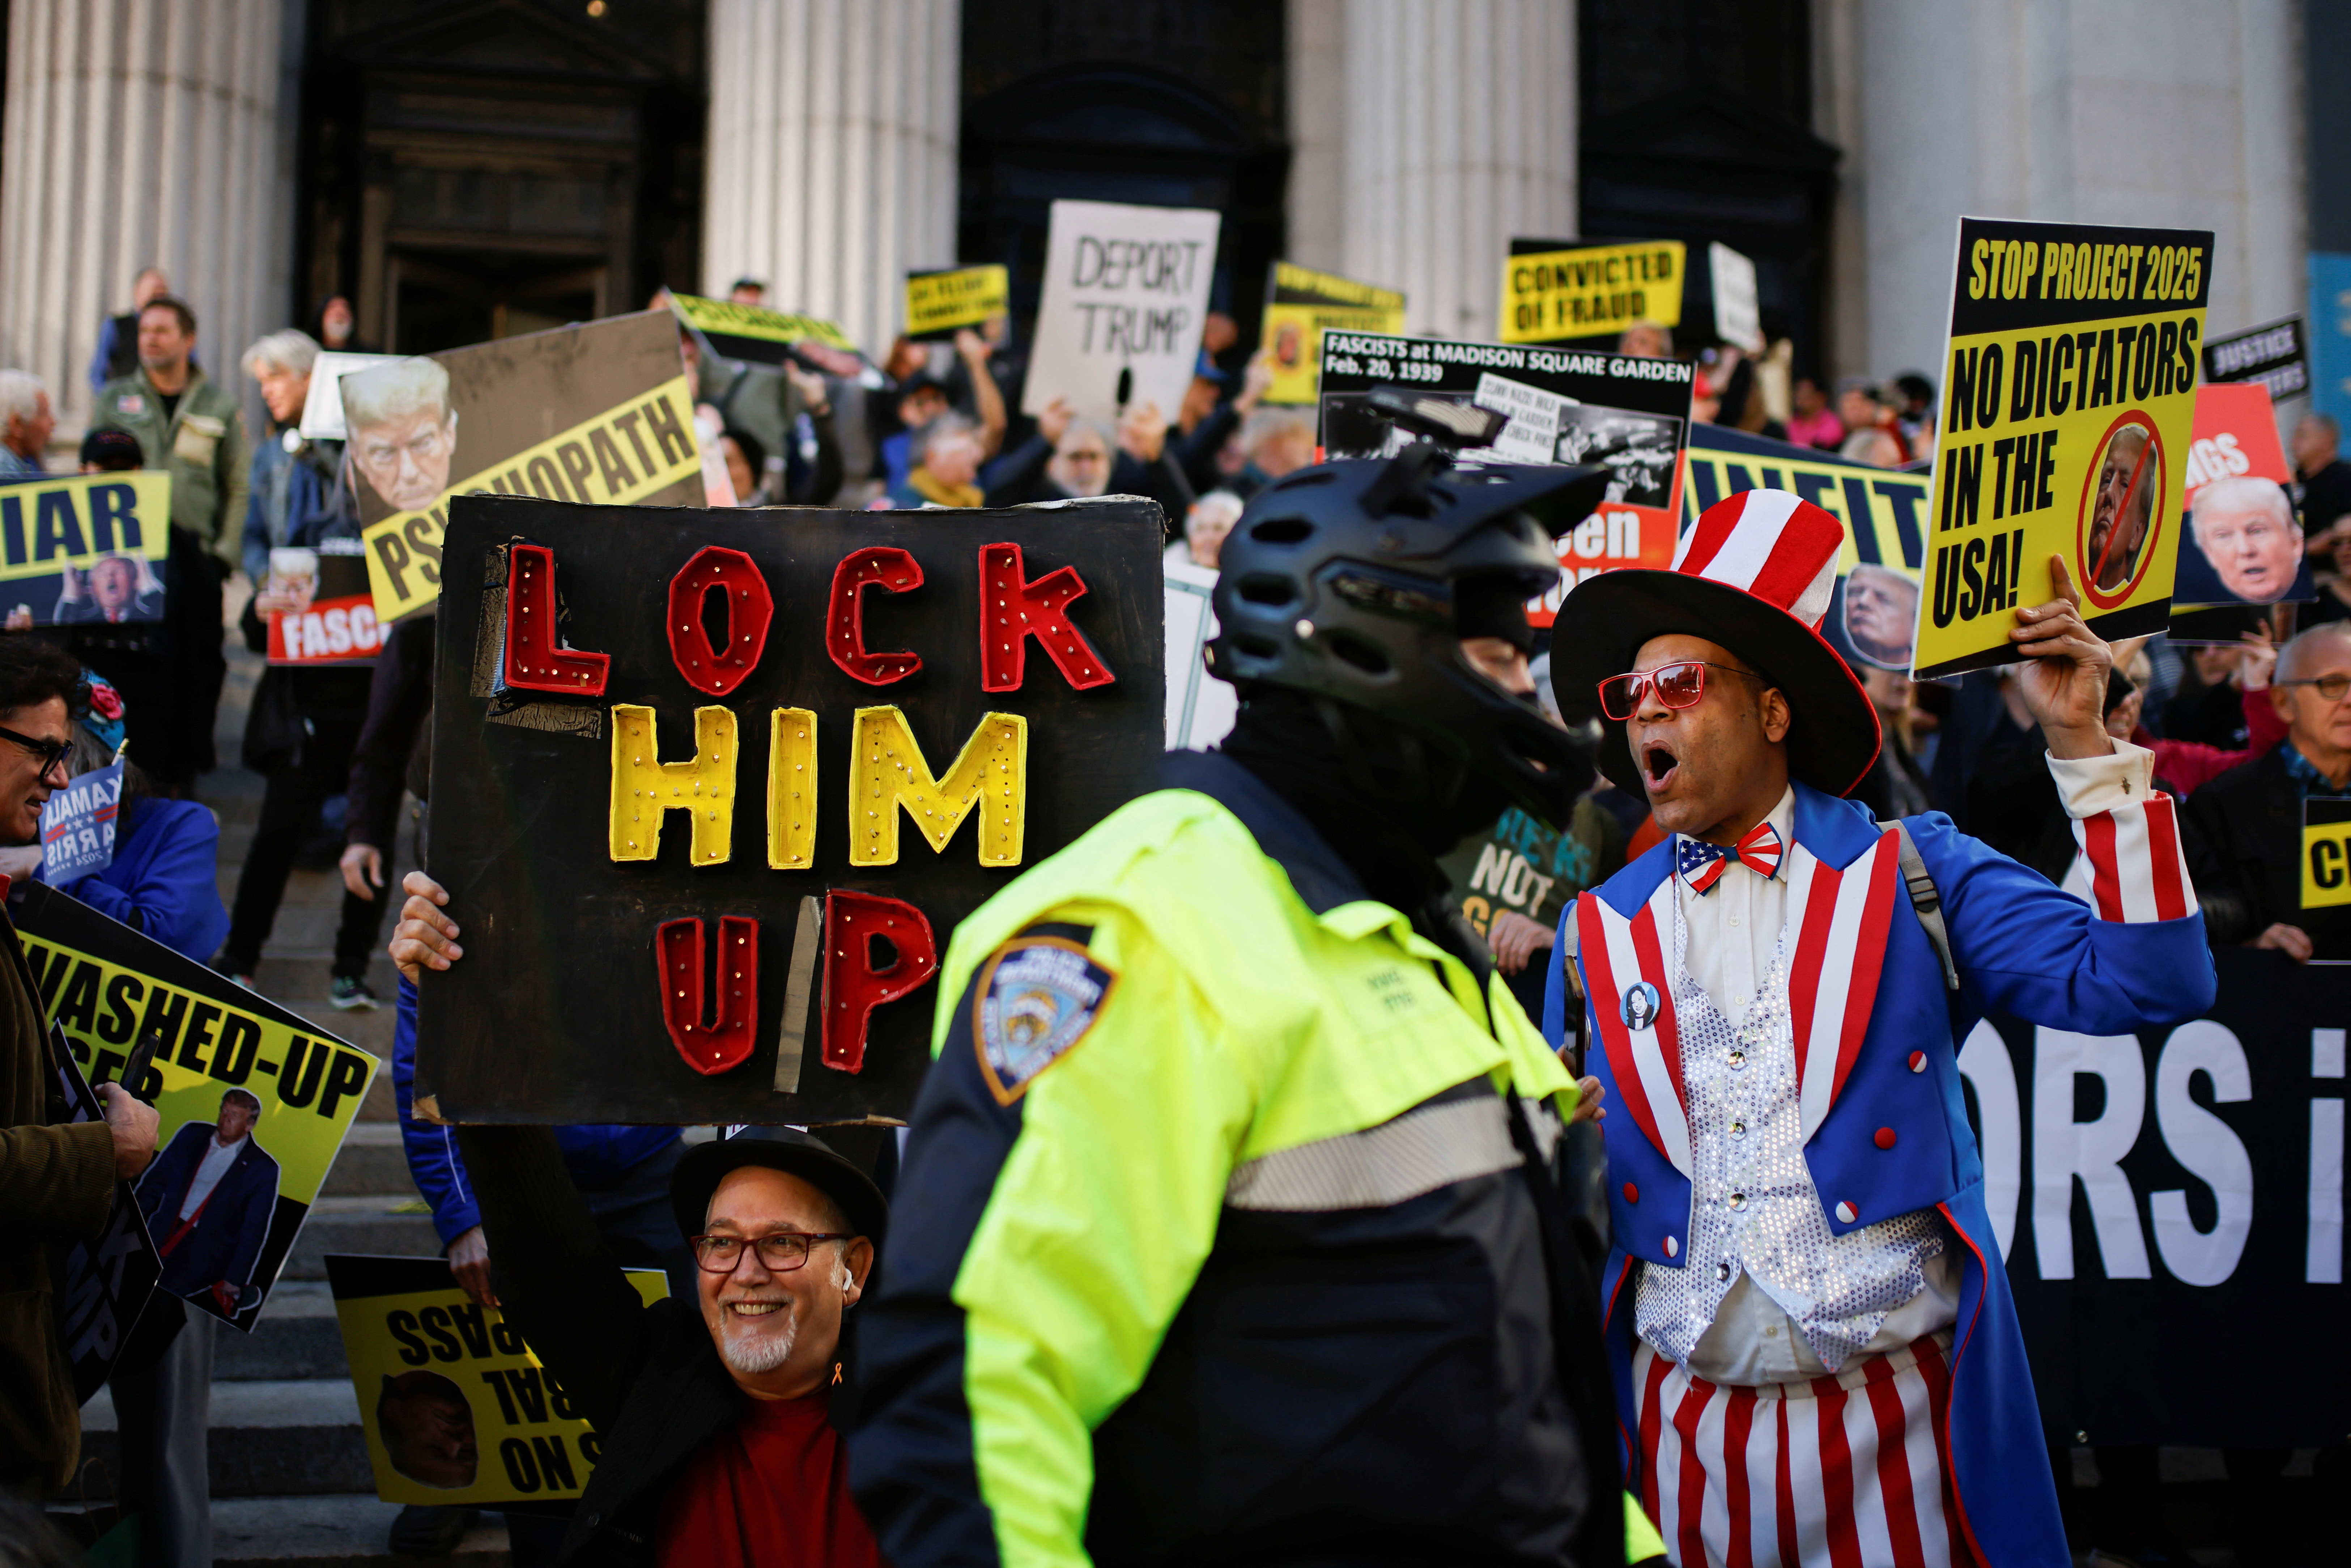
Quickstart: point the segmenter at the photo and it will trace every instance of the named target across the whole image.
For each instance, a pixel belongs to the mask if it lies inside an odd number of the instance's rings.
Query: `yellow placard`
[[[1508,256],[1503,267],[1499,337],[1503,343],[1538,342],[1618,332],[1639,320],[1673,328],[1681,320],[1687,248],[1682,241],[1663,240],[1543,251]]]
[[[141,470],[65,476],[0,486],[0,581],[55,576],[68,567],[85,569],[108,557],[138,557],[159,568],[168,553],[172,479],[167,472]]]
[[[446,1265],[436,1260],[330,1257],[336,1310],[380,1498],[388,1502],[495,1507],[504,1503],[576,1500],[601,1454],[598,1435],[497,1309],[476,1306],[450,1280]],[[631,1270],[626,1277],[647,1304],[669,1295],[666,1277],[658,1270]]]
[[[363,529],[371,593],[378,622],[385,625],[434,606],[440,594],[439,564],[448,502],[455,496],[482,491],[591,504],[631,504],[702,472],[687,381],[682,374],[647,394],[629,400],[450,486],[431,507],[391,515]]]
[[[856,352],[856,342],[836,323],[816,317],[695,296],[673,293],[670,297],[674,310],[689,325],[704,332],[786,345],[810,340],[844,351]]]
[[[1400,292],[1279,260],[1274,267],[1272,288],[1262,317],[1261,341],[1270,352],[1273,379],[1262,400],[1272,404],[1312,404],[1317,399],[1322,334],[1329,329],[1399,336],[1405,331],[1406,297]]]
[[[2351,904],[2351,799],[2313,798],[2304,801],[2301,871],[2301,907],[2310,909]]]
[[[2109,640],[2162,630],[2171,598],[2212,242],[2211,233],[1963,220],[1933,477],[1934,517],[1916,646],[1915,674],[1928,679],[2009,661],[2015,610],[2053,597],[2052,557],[2065,560],[2090,628]]]
[[[908,274],[905,285],[905,331],[910,338],[922,339],[978,325],[1009,310],[1008,270],[999,264],[964,268]]]

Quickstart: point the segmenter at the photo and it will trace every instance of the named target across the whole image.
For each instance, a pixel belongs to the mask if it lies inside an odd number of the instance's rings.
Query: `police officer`
[[[1556,822],[1592,778],[1592,760],[1531,699],[1524,601],[1558,579],[1552,540],[1600,498],[1597,469],[1453,469],[1425,442],[1393,458],[1304,468],[1261,491],[1225,544],[1210,666],[1245,698],[1236,730],[1220,754],[1172,753],[1165,781],[1011,883],[958,927],[943,967],[937,1061],[914,1110],[879,1297],[865,1307],[866,1413],[852,1441],[856,1495],[896,1568],[948,1563],[1621,1563],[1626,1532],[1591,1269],[1566,1218],[1552,1158],[1580,1094],[1450,903],[1438,856],[1510,802]]]

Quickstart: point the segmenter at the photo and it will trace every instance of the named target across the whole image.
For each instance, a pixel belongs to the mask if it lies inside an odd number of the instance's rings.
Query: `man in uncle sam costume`
[[[2087,904],[1930,814],[1884,826],[1844,796],[1872,765],[1881,737],[1865,689],[1817,630],[1829,603],[1844,531],[1834,517],[1790,494],[1759,489],[1729,498],[1702,514],[1668,571],[1626,570],[1587,580],[1560,611],[1553,651],[1562,691],[1598,689],[1604,716],[1602,768],[1620,787],[1644,792],[1667,838],[1565,913],[1558,949],[1574,957],[1593,1071],[1616,1111],[1604,1122],[1614,1249],[1602,1287],[1626,1471],[1677,1563],[2064,1565],[2069,1561],[2022,1336],[1986,1208],[1980,1154],[1965,1115],[1955,1045],[1988,1010],[2105,1036],[2196,1016],[2212,1000],[2215,979],[2168,798],[2150,789],[2150,753],[2110,739],[2100,724],[2110,650],[2084,625],[2062,563],[2053,568],[2062,599],[2016,612],[2020,683],[2095,883]],[[1555,967],[1545,1009],[1550,1038],[1563,1037],[1570,977]]]

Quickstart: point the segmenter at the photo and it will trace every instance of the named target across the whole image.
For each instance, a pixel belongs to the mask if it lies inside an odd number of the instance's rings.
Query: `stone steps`
[[[372,1493],[374,1483],[353,1389],[347,1377],[235,1381],[216,1378],[211,1389],[208,1469],[212,1498]],[[112,1391],[103,1389],[82,1410],[85,1462],[94,1456],[102,1465],[89,1469],[89,1497],[99,1497],[120,1465]]]
[[[287,1260],[281,1280],[320,1281],[327,1279],[322,1260],[326,1253],[353,1253],[403,1257],[440,1256],[443,1248],[428,1213],[392,1213],[397,1205],[418,1202],[413,1189],[404,1198],[384,1194],[359,1196],[326,1196],[314,1205]]]
[[[211,1508],[214,1560],[217,1563],[267,1563],[273,1568],[504,1568],[510,1561],[504,1517],[495,1512],[483,1512],[451,1555],[430,1557],[391,1552],[385,1541],[399,1507],[371,1496],[291,1496],[214,1499]]]

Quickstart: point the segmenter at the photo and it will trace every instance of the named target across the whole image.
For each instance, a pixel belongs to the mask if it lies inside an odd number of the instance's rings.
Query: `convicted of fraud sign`
[[[2009,662],[2015,610],[2054,598],[2052,558],[2064,560],[2090,630],[2109,640],[2163,630],[2172,593],[2212,247],[2211,233],[1961,219],[1941,422],[1934,468],[1934,523],[1916,646],[1915,675],[1928,679]]]
[[[1531,251],[1508,256],[1503,270],[1499,339],[1506,343],[1544,342],[1617,333],[1638,320],[1671,327],[1680,323],[1687,251],[1682,241],[1660,241]],[[1531,242],[1513,241],[1513,251]]]

